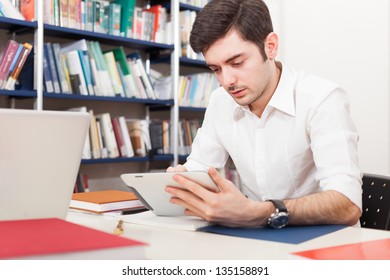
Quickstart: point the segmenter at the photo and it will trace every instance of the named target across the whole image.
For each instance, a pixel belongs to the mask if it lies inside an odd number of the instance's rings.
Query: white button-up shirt
[[[185,164],[187,170],[201,170],[206,171],[208,167],[223,168],[230,155],[242,180],[241,192],[251,198],[257,200],[296,198],[325,190],[335,190],[343,194],[361,209],[362,183],[357,154],[358,134],[349,114],[349,100],[345,91],[334,83],[304,72],[294,72],[283,65],[281,77],[275,92],[260,118],[255,115],[246,107],[238,105],[230,95],[221,87],[212,93],[202,126],[198,131],[192,146],[192,151]]]

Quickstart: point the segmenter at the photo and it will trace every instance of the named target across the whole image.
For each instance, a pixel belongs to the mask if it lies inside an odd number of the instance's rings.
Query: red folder
[[[58,259],[125,259],[129,258],[144,259],[143,251],[146,244],[135,240],[125,238],[86,227],[55,218],[37,219],[24,220],[0,221],[0,259],[31,258],[31,257],[41,259],[51,258]]]
[[[390,260],[390,238],[385,239],[370,241],[356,243],[338,246],[322,248],[312,250],[297,252],[293,253],[293,254],[307,258],[311,259],[328,260]]]

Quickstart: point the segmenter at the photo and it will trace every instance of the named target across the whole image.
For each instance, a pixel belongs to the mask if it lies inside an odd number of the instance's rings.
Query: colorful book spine
[[[6,84],[4,88],[8,90],[13,90],[15,86],[16,81],[26,61],[28,56],[32,49],[32,45],[28,43],[24,43],[21,52],[13,70],[8,79]]]
[[[9,40],[3,52],[0,63],[0,88],[2,88],[2,83],[6,80],[9,70],[9,69],[18,49],[19,45],[19,43],[13,40]]]
[[[18,47],[14,55],[7,73],[5,78],[2,84],[1,88],[4,89],[6,88],[7,81],[11,74],[14,70],[19,59],[19,57],[24,47],[23,48],[23,44],[18,44]]]

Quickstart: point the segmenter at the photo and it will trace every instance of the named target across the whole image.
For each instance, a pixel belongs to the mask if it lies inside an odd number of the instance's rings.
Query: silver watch
[[[283,201],[281,200],[269,199],[271,200],[266,200],[272,202],[276,209],[274,213],[272,213],[270,217],[268,219],[268,225],[273,228],[279,229],[285,227],[288,223],[289,218],[289,214],[287,209]]]

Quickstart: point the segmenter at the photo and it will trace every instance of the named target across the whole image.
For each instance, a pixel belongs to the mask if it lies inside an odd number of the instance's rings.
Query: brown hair
[[[190,44],[193,50],[197,53],[206,51],[214,42],[223,37],[232,29],[236,30],[244,40],[253,41],[258,47],[265,61],[267,58],[264,48],[264,42],[269,33],[273,32],[273,27],[272,22],[268,8],[262,0],[211,0],[198,14],[195,20],[190,36]]]

